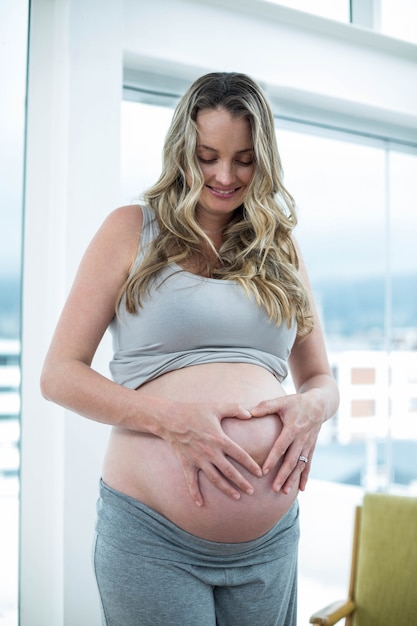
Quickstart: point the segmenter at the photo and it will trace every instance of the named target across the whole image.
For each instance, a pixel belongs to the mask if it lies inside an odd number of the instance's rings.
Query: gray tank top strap
[[[133,271],[142,262],[147,252],[149,246],[155,239],[159,232],[159,228],[157,220],[153,211],[147,205],[141,205],[141,209],[143,217],[142,229],[140,239],[140,243],[137,256],[134,264]]]

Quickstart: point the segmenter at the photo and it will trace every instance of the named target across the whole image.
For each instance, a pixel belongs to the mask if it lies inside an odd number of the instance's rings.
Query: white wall
[[[263,81],[284,112],[302,111],[326,119],[342,119],[371,126],[376,121],[387,123],[398,133],[416,139],[417,84],[416,47],[311,16],[300,17],[297,12],[255,0],[193,1],[179,0],[32,0],[30,47],[24,261],[22,429],[21,626],[95,626],[99,624],[98,605],[91,572],[90,551],[100,465],[108,429],[68,413],[42,400],[37,387],[41,365],[59,312],[84,248],[103,218],[119,201],[119,119],[122,79],[122,63],[141,79],[144,71],[159,74],[161,80],[192,79],[208,69],[242,70]],[[109,347],[106,343],[95,365],[106,372]]]

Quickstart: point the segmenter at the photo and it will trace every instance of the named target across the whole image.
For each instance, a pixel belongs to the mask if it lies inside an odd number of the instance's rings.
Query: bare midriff
[[[109,486],[142,502],[162,515],[184,530],[204,539],[220,542],[244,542],[259,537],[275,525],[287,512],[296,498],[298,490],[294,487],[289,494],[277,493],[271,487],[281,462],[264,477],[258,478],[235,462],[236,466],[255,488],[252,496],[242,493],[239,501],[223,494],[200,470],[199,482],[204,502],[204,506],[198,507],[190,495],[180,463],[169,443],[155,436],[113,427],[103,469],[103,480]],[[143,385],[139,390],[146,394],[183,402],[221,403],[228,402],[237,403],[247,410],[254,407],[258,402],[284,395],[282,385],[270,372],[256,365],[236,363],[217,363],[188,367],[168,373]],[[263,417],[244,420],[226,417],[222,421],[223,430],[253,457],[261,466],[282,429],[281,419],[275,414]]]

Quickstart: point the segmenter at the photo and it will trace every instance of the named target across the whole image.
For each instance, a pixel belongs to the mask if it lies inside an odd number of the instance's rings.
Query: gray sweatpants
[[[93,558],[96,577],[102,606],[103,626],[296,626],[297,558],[299,533],[297,500],[283,518],[268,532],[256,540],[240,543],[220,543],[204,540],[182,530],[165,518],[140,502],[116,491],[101,483]]]

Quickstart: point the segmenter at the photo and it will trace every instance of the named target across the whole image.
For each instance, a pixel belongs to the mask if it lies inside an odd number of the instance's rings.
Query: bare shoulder
[[[138,205],[125,205],[127,206],[122,206],[115,209],[107,216],[103,224],[103,228],[109,229],[110,231],[117,230],[119,234],[124,231],[131,234],[140,234],[143,222],[143,215],[141,207]]]
[[[112,265],[115,266],[129,267],[136,257],[139,245],[143,221],[143,215],[140,205],[127,205],[114,209],[105,219],[95,236],[92,242],[92,248],[107,259],[111,257],[113,261]]]

